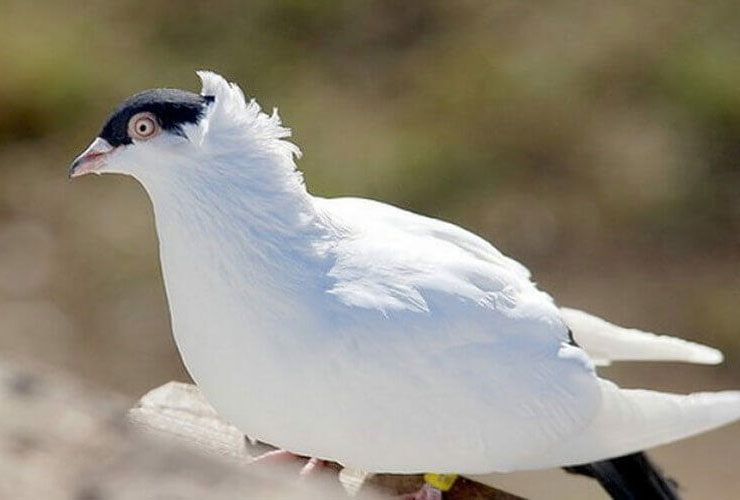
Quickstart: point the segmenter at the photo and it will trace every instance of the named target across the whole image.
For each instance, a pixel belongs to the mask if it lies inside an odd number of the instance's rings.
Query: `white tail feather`
[[[643,390],[621,389],[610,381],[600,380],[603,401],[600,409],[591,424],[582,432],[568,441],[534,460],[535,468],[573,465],[597,461],[624,455],[675,441],[713,429],[740,419],[740,391],[711,392],[682,395]]]
[[[719,350],[700,344],[673,337],[645,332],[639,330],[620,327],[597,317],[576,309],[560,308],[562,317],[572,331],[576,341],[594,360],[598,364],[608,364],[612,361],[678,361],[702,364],[717,364],[722,362],[723,356]]]

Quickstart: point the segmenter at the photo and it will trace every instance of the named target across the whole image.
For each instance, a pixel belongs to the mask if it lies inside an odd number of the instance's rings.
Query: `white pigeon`
[[[275,112],[266,115],[254,100],[247,101],[239,87],[210,72],[198,72],[203,84],[201,95],[175,89],[148,90],[130,98],[115,109],[94,143],[74,161],[69,174],[116,173],[134,176],[148,192],[154,209],[162,266],[175,340],[188,371],[217,411],[249,435],[300,455],[333,460],[364,471],[395,473],[439,472],[472,474],[567,466],[614,458],[704,432],[740,418],[740,391],[684,395],[625,389],[598,377],[593,364],[621,360],[673,360],[712,364],[723,360],[718,350],[678,339],[620,328],[578,310],[561,308],[531,281],[529,270],[479,237],[455,225],[364,198],[316,198],[308,193],[293,160],[301,154]]]

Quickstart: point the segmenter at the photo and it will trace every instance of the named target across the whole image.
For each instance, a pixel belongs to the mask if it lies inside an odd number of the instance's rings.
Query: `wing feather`
[[[591,357],[603,364],[608,364],[612,361],[677,361],[701,364],[717,364],[722,362],[723,356],[719,350],[704,345],[665,335],[659,335],[630,328],[624,328],[610,323],[602,319],[579,310],[561,307],[560,312],[573,333],[577,343],[586,350]]]

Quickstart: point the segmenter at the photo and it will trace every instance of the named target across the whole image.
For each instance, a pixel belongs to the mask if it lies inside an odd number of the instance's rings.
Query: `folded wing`
[[[589,355],[597,365],[607,365],[614,361],[676,361],[703,364],[718,364],[724,360],[721,351],[704,345],[665,335],[659,335],[630,328],[624,328],[582,311],[570,308],[560,308],[561,317],[573,332],[575,340]],[[357,218],[366,219],[370,213],[375,224],[390,227],[405,234],[428,238],[454,245],[474,258],[491,264],[526,281],[530,279],[530,271],[519,262],[505,255],[484,239],[456,225],[416,214],[374,201],[358,198],[337,198],[319,201],[339,208],[346,214],[355,214]]]

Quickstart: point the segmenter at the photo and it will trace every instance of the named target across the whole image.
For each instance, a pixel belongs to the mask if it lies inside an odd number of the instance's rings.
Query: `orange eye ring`
[[[160,131],[160,127],[156,118],[152,113],[146,112],[138,113],[130,118],[128,126],[128,131],[129,135],[132,139],[143,140],[148,140],[157,135]]]

